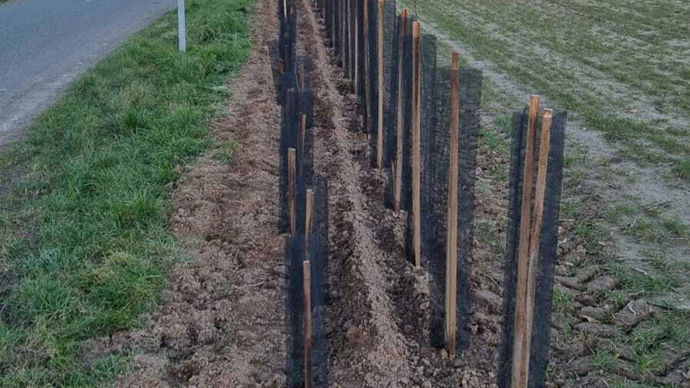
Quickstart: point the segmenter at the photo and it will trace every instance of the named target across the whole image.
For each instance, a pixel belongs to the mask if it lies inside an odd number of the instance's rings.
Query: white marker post
[[[185,4],[184,0],[178,0],[178,36],[179,52],[186,52],[186,36],[185,13]]]

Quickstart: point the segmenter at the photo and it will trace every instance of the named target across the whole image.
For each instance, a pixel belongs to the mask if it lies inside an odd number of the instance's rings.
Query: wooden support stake
[[[539,154],[537,175],[534,204],[534,219],[532,223],[529,250],[529,256],[526,307],[525,322],[526,320],[525,341],[522,358],[525,368],[527,378],[524,381],[526,387],[528,383],[528,373],[530,362],[531,341],[533,329],[534,310],[536,287],[539,259],[539,241],[543,224],[544,202],[550,145],[550,137],[552,118],[552,110],[546,109],[543,116],[539,147]]]
[[[304,159],[304,155],[305,143],[306,135],[307,119],[307,115],[305,114],[301,114],[300,119],[300,154],[302,158],[303,161]]]
[[[529,365],[525,363],[524,352],[528,339],[526,335],[527,325],[526,321],[528,269],[529,259],[529,239],[532,213],[531,209],[532,201],[534,173],[534,158],[540,97],[535,95],[530,97],[527,140],[524,162],[524,167],[522,191],[520,227],[516,293],[514,334],[511,382],[511,388],[526,388],[527,384]]]
[[[459,96],[460,88],[459,65],[460,55],[454,51],[452,55],[451,82],[451,102],[450,133],[450,159],[448,185],[447,241],[446,283],[445,296],[445,342],[448,353],[452,358],[456,351],[457,335],[457,264],[458,202],[459,150],[459,125],[460,103]]]
[[[288,189],[289,211],[290,233],[295,235],[296,229],[296,150],[293,148],[288,148]]]
[[[413,105],[412,116],[413,120],[412,137],[412,193],[413,237],[414,261],[417,268],[421,268],[421,71],[421,22],[413,22],[413,78],[412,99]]]
[[[377,17],[377,56],[378,54],[377,67],[378,104],[377,113],[377,166],[379,169],[383,168],[383,163],[384,131],[383,127],[384,123],[383,113],[384,99],[384,26],[385,0],[378,0]]]
[[[312,189],[308,189],[306,192],[306,206],[305,229],[305,256],[306,260],[310,260],[310,240],[313,229],[313,220],[314,198],[314,194]]]
[[[398,41],[398,90],[397,113],[397,123],[396,166],[394,170],[395,175],[394,184],[394,207],[395,211],[401,211],[402,181],[403,149],[404,119],[404,85],[403,78],[404,74],[403,53],[405,49],[404,40],[408,22],[408,13],[407,9],[403,9],[401,15],[401,28],[399,32]]]
[[[304,313],[304,388],[310,388],[312,385],[312,373],[311,369],[312,363],[312,327],[311,304],[311,270],[310,261],[303,261],[303,279]]]
[[[364,48],[364,71],[365,91],[364,95],[365,99],[364,103],[365,109],[365,129],[367,133],[371,132],[371,86],[370,51],[370,46],[369,37],[370,33],[369,28],[369,0],[363,0],[363,36],[362,36]]]

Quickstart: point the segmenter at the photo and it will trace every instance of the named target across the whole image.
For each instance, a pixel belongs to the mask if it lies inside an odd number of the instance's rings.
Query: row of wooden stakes
[[[529,363],[538,258],[538,245],[543,217],[543,209],[549,151],[552,109],[544,109],[543,113],[535,193],[531,189],[535,183],[534,166],[538,117],[540,109],[540,98],[536,95],[530,97],[526,155],[523,181],[524,187],[531,188],[522,192],[518,271],[512,377],[512,387],[526,387]],[[448,181],[447,244],[445,303],[445,340],[449,354],[455,354],[457,341],[457,230],[458,150],[458,134],[460,110],[459,87],[460,54],[454,51],[451,60],[451,87],[450,160]],[[414,20],[412,27],[412,191],[413,240],[414,262],[416,267],[421,267],[421,92],[421,47],[422,23]],[[404,108],[403,93],[398,93],[397,108],[397,139],[396,156],[393,168],[395,210],[400,212],[403,183],[401,166],[403,161],[403,120]],[[377,5],[377,79],[379,92],[384,90],[384,0],[378,0]],[[384,130],[384,94],[380,92],[377,99],[376,166],[383,169]],[[354,37],[355,42],[343,43],[342,47],[354,47],[354,60],[341,61],[350,65],[345,70],[345,77],[352,75],[354,93],[358,94],[360,72],[358,65],[358,35],[345,32],[340,37],[345,40]],[[363,30],[364,54],[369,55],[369,20],[368,0],[363,2],[364,13]],[[365,94],[365,103],[372,103],[369,92],[371,85],[368,57],[364,60]],[[401,9],[400,40],[410,20],[408,9]],[[403,87],[403,74],[402,53],[398,52],[398,91]],[[351,7],[344,7],[348,17],[358,18],[348,14]],[[350,23],[343,23],[346,31]]]
[[[519,234],[519,253],[511,381],[511,387],[527,387],[537,271],[540,233],[542,226],[549,151],[552,111],[544,108],[539,142],[537,138],[540,108],[539,96],[530,96],[528,126],[523,177],[523,188],[521,202],[521,220]],[[445,343],[449,354],[455,354],[457,345],[457,331],[458,197],[460,90],[460,54],[453,53],[451,59],[451,88],[450,153],[448,180],[445,304]],[[422,60],[421,49],[422,23],[415,20],[412,24],[412,130],[411,134],[412,206],[412,241],[414,264],[419,269],[422,263],[421,240],[421,82]],[[313,214],[313,192],[307,189],[306,202],[306,259],[303,263],[305,320],[304,327],[305,386],[310,386],[311,376],[310,368],[312,339],[310,262],[308,246]],[[395,159],[392,165],[394,210],[400,212],[403,187],[402,169],[403,157],[404,106],[403,93],[397,93],[397,142]],[[358,35],[348,32],[352,22],[343,22],[340,39],[355,41],[342,42],[342,47],[356,47],[348,53],[341,51],[341,55],[355,55],[348,60],[342,58],[345,78],[352,80],[354,92],[358,95],[361,75],[358,65]],[[384,168],[384,93],[378,92],[376,117],[367,117],[371,109],[365,109],[365,125],[369,127],[372,119],[377,121],[375,166]],[[377,81],[378,91],[384,91],[384,0],[378,0],[377,24]],[[290,148],[288,152],[289,211],[291,232],[296,234],[296,155],[296,149]],[[371,69],[367,58],[363,71],[365,90],[364,104],[371,104]],[[369,55],[368,1],[364,0],[363,42],[365,55]],[[398,90],[403,89],[403,74],[402,53],[398,52]],[[402,9],[400,40],[410,21],[408,9]],[[350,13],[351,7],[342,7],[348,18],[358,18]],[[305,122],[301,117],[300,127],[303,145]],[[320,5],[322,1],[315,1],[315,5]]]

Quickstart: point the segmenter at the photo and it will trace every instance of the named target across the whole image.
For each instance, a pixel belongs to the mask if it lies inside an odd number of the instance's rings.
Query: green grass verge
[[[157,303],[171,263],[184,257],[169,228],[170,203],[164,186],[178,179],[177,168],[210,146],[206,124],[213,115],[220,114],[228,96],[226,81],[241,68],[251,49],[250,30],[253,0],[192,0],[188,2],[188,53],[177,53],[175,13],[167,14],[130,40],[76,82],[61,100],[35,120],[25,140],[0,152],[0,270],[2,305],[0,309],[0,386],[91,386],[113,378],[126,364],[127,354],[115,354],[87,364],[82,358],[81,341],[140,325]]]

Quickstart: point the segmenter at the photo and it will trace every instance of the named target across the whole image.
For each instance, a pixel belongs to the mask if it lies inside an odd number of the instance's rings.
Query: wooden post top
[[[460,54],[456,52],[453,52],[452,55],[452,71],[458,71],[460,67]]]
[[[414,38],[418,38],[421,37],[421,22],[417,21],[414,21],[413,24],[413,36]]]

